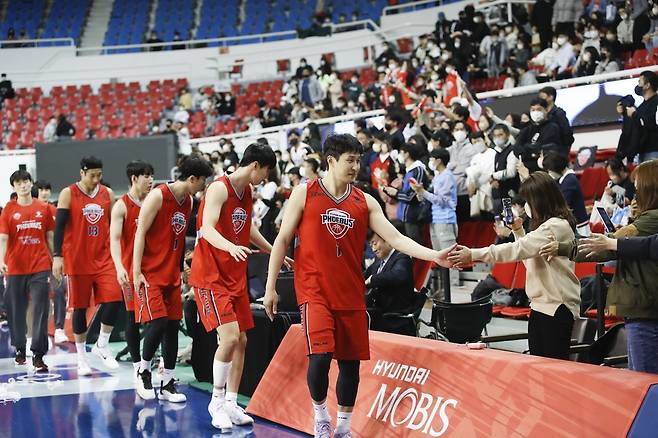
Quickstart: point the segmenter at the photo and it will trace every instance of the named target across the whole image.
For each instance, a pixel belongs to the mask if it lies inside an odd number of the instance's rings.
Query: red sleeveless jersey
[[[205,201],[204,195],[197,216],[197,243],[193,260],[189,282],[192,286],[203,289],[215,290],[235,296],[247,293],[247,261],[240,262],[235,260],[228,252],[215,248],[203,238],[201,231]],[[227,176],[222,176],[211,184],[224,184],[228,192],[228,197],[222,207],[215,229],[226,239],[237,245],[248,247],[250,242],[251,216],[252,212],[252,191],[251,186],[246,187],[243,193],[240,197]]]
[[[64,240],[62,248],[62,252],[64,259],[64,272],[69,275],[86,275],[93,274],[110,269],[114,270],[109,247],[109,230],[111,203],[109,190],[100,183],[90,196],[80,188],[77,182],[69,186],[70,194],[70,217],[65,229]]]
[[[167,184],[163,184],[154,189],[162,191],[162,204],[152,223],[150,228],[146,234],[141,270],[147,281],[152,286],[177,286],[181,283],[180,262],[185,246],[185,237],[192,209],[192,197],[188,194],[180,204]]]
[[[127,193],[121,198],[126,208],[126,214],[124,219],[120,242],[121,244],[121,255],[123,266],[130,275],[132,275],[132,261],[134,245],[134,241],[139,213],[141,209],[141,203],[133,198]]]
[[[367,201],[362,191],[349,184],[345,194],[339,199],[334,198],[323,185],[321,180],[317,179],[308,184],[304,211],[298,227],[298,240],[295,252],[295,289],[298,303],[323,301],[331,310],[365,310],[365,286],[362,271],[362,264],[369,221]]]

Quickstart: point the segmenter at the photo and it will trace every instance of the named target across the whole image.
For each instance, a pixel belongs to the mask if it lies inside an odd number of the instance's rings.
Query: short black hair
[[[12,187],[15,182],[24,181],[29,180],[31,183],[32,179],[31,175],[27,170],[23,169],[19,169],[12,173],[10,177],[10,184]]]
[[[555,100],[557,96],[557,92],[555,88],[551,86],[546,86],[539,90],[538,94],[541,93],[543,93],[553,97],[553,100]]]
[[[139,160],[135,160],[128,163],[126,167],[126,173],[130,185],[132,182],[132,176],[138,177],[142,175],[147,175],[149,176],[154,174],[154,170],[153,166],[149,163]]]
[[[472,132],[472,129],[470,125],[468,124],[466,120],[459,120],[455,121],[452,127],[453,131],[454,130],[457,124],[461,124],[465,127],[464,128],[468,135],[469,134]]]
[[[540,98],[536,97],[538,98],[534,98],[531,100],[529,105],[530,107],[538,105],[541,106],[546,109],[548,108],[548,102],[544,99]]]
[[[35,181],[34,185],[37,189],[38,190],[44,189],[47,190],[52,190],[52,186],[51,186],[50,182],[40,179],[36,181]]]
[[[103,167],[103,163],[99,158],[92,156],[86,156],[82,158],[80,162],[80,166],[81,170],[100,169],[104,168]]]
[[[269,145],[258,142],[251,144],[247,147],[239,164],[242,167],[247,166],[256,161],[261,167],[267,167],[271,169],[275,167],[277,161],[275,153]]]
[[[460,117],[465,122],[469,119],[470,115],[470,113],[469,109],[460,105],[458,105],[453,111],[456,116]]]
[[[647,70],[640,73],[640,76],[644,78],[645,82],[651,86],[652,90],[657,91],[658,91],[658,76],[655,72]]]
[[[214,172],[213,167],[204,159],[197,156],[189,156],[184,158],[178,167],[180,174],[177,180],[183,181],[187,180],[190,176],[194,176],[198,178],[203,177],[207,178],[212,176]]]
[[[415,161],[420,159],[423,155],[423,146],[416,143],[406,143],[401,147],[401,151],[404,151],[408,153],[411,159]]]
[[[628,167],[626,166],[620,158],[616,157],[612,157],[606,161],[606,166],[609,166],[612,171],[615,175],[619,175],[622,171],[628,173],[629,171]]]
[[[430,153],[430,157],[436,159],[440,159],[445,166],[447,166],[450,160],[450,154],[448,150],[443,148],[438,148],[440,149],[433,149]]]
[[[306,163],[310,164],[313,169],[313,172],[317,174],[320,167],[320,163],[314,158],[308,158],[304,160]]]
[[[333,156],[337,160],[339,160],[340,156],[345,153],[352,153],[360,155],[363,153],[363,147],[354,135],[347,134],[335,134],[327,137],[323,146],[323,153],[325,161],[329,156]]]
[[[290,174],[298,176],[300,179],[301,177],[301,175],[299,167],[292,167],[285,173],[289,175],[291,175]]]
[[[543,155],[543,159],[542,163],[544,170],[556,172],[561,174],[568,166],[569,160],[567,156],[554,151],[544,151]]]
[[[502,130],[505,134],[509,136],[510,135],[510,131],[508,126],[506,124],[502,123],[499,123],[495,125],[492,131],[493,132],[495,132],[497,130]]]

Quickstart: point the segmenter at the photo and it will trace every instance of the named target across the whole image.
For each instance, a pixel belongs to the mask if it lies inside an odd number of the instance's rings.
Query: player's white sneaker
[[[66,334],[65,333],[64,329],[56,329],[54,334],[54,338],[55,344],[61,344],[69,342],[69,340]]]
[[[98,344],[95,344],[92,349],[91,352],[99,357],[103,362],[105,366],[111,369],[118,369],[119,365],[113,356],[112,353],[108,347],[99,347]]]
[[[26,357],[33,357],[33,353],[31,350],[31,346],[32,338],[28,338],[30,337],[26,338],[26,348],[25,346]]]
[[[315,420],[314,437],[317,438],[331,438],[331,434],[332,430],[331,425],[331,420],[325,421]]]
[[[144,370],[142,373],[138,372],[136,380],[136,389],[137,393],[142,399],[147,400],[151,400],[155,399],[155,394],[153,390],[152,381],[152,376],[150,370]]]
[[[226,403],[222,403],[218,401],[214,396],[208,406],[208,410],[211,416],[212,422],[213,427],[220,429],[222,433],[227,433],[232,431],[233,424],[225,408]]]
[[[253,418],[246,414],[243,408],[235,403],[225,402],[223,406],[224,410],[228,415],[231,421],[234,425],[241,426],[250,425],[254,422]]]
[[[172,379],[165,385],[161,380],[161,387],[158,394],[158,398],[161,400],[165,400],[171,402],[178,403],[182,403],[186,401],[186,397],[185,394],[179,393],[176,388],[175,381],[176,380]]]
[[[87,363],[86,359],[82,359],[78,358],[78,376],[88,376],[92,374],[92,370],[88,363]]]

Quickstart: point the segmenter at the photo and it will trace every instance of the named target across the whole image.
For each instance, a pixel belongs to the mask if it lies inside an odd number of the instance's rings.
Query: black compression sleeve
[[[55,227],[54,236],[54,256],[62,256],[62,246],[64,238],[64,230],[68,221],[70,214],[70,209],[62,209],[58,208],[57,210]]]

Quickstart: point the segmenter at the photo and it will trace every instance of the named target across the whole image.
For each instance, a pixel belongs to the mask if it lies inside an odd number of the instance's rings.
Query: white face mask
[[[505,139],[501,138],[494,138],[494,144],[498,147],[503,147],[507,142]]]
[[[437,170],[436,163],[436,162],[437,161],[433,160],[428,163],[428,167],[433,171],[435,171]]]
[[[381,150],[381,144],[379,143],[374,143],[372,147],[372,150],[377,153],[379,153]]]
[[[553,41],[551,47],[556,50],[559,48],[558,43],[554,41],[554,43]]]
[[[538,123],[539,123],[544,120],[544,113],[541,111],[531,111],[530,114],[530,116],[533,122]]]
[[[557,42],[559,46],[560,46],[564,45],[567,41],[567,38],[561,37],[557,39]]]
[[[453,132],[453,136],[456,142],[459,143],[463,142],[466,138],[467,136],[466,131],[458,130],[460,131],[455,131]]]
[[[533,218],[532,217],[531,209],[528,203],[525,203],[524,206],[524,210],[529,218]]]
[[[400,164],[404,164],[406,160],[405,159],[402,153],[400,153],[399,155],[398,153],[397,159]]]
[[[299,172],[302,178],[303,177],[305,176],[305,169],[304,167],[300,167],[299,170]]]

